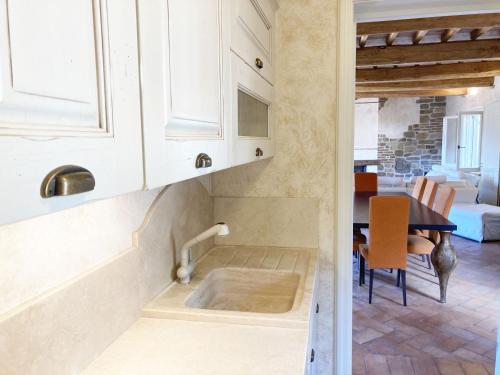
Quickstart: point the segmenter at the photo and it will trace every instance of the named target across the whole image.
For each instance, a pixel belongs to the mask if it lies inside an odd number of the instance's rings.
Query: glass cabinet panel
[[[269,105],[248,94],[240,89],[238,89],[238,135],[244,137],[253,137],[266,138],[268,137],[269,111]]]

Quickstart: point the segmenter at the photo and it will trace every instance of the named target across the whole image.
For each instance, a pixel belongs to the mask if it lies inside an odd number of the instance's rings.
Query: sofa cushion
[[[478,194],[478,189],[474,187],[467,187],[465,188],[459,188],[455,189],[456,195],[455,193],[454,203],[467,203],[472,204],[476,203],[476,201]]]
[[[395,177],[379,176],[378,179],[378,184],[379,186],[390,187],[400,187],[405,186],[404,179],[401,177]]]
[[[427,179],[434,181],[439,184],[442,184],[447,182],[447,176],[445,175],[429,175],[429,174],[425,176]],[[415,176],[414,175],[411,179],[411,184],[415,184],[416,182],[417,177]]]

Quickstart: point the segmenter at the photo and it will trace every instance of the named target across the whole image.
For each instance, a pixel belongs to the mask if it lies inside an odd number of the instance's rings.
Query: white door
[[[229,104],[225,102],[230,93],[229,70],[229,25],[230,10],[227,0],[139,0],[139,20],[145,155],[146,182],[148,189],[206,174],[228,167],[228,122]],[[195,166],[199,154],[204,154],[211,159],[211,164],[203,168]]]
[[[0,183],[0,224],[10,222],[80,204],[84,202],[140,189],[143,185],[141,152],[140,109],[135,4],[134,0],[13,0],[0,0]],[[49,172],[62,165],[75,165],[89,170],[95,179],[95,190],[81,194],[62,197],[42,198],[40,193],[42,181]]]

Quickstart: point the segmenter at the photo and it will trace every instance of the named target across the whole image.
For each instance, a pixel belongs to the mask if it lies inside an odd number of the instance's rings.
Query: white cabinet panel
[[[2,187],[0,194],[0,223],[6,223],[76,205],[85,202],[141,189],[143,185],[141,152],[140,109],[135,2],[131,0],[46,0],[42,2],[34,0],[0,1],[0,180]],[[63,165],[78,165],[91,171],[96,181],[95,191],[67,197],[41,198],[40,189],[43,178],[52,170]]]
[[[171,111],[170,120],[167,124],[167,136],[186,135],[190,132],[201,132],[207,135],[219,136],[221,117],[222,100],[221,93],[221,45],[220,41],[219,8],[217,0],[186,0],[180,1],[168,1],[170,45],[169,57],[171,92]],[[194,126],[189,126],[183,131],[186,121],[192,122]],[[176,125],[178,129],[170,129]]]
[[[224,104],[224,98],[229,92],[229,33],[226,29],[230,14],[228,0],[139,0],[139,17],[144,134],[146,179],[147,188],[151,188],[206,174],[228,167],[228,142],[227,125],[229,106]],[[202,153],[207,154],[212,160],[212,166],[207,168],[195,168],[196,157]]]
[[[273,99],[273,87],[245,63],[237,55],[232,54],[232,68],[231,72],[233,81],[232,86],[232,142],[231,147],[232,153],[232,165],[239,165],[271,157],[274,155],[273,129],[272,122],[273,107],[272,103]]]
[[[0,134],[18,134],[27,129],[32,133],[54,135],[54,130],[59,134],[71,135],[73,132],[99,134],[108,132],[108,125],[104,110],[106,105],[105,86],[105,74],[102,54],[104,38],[102,27],[106,27],[99,4],[88,0],[77,0],[70,2],[62,0],[53,0],[41,2],[30,0],[5,1],[0,8],[0,17],[4,26],[1,31],[0,82],[1,101],[0,108]]]
[[[232,10],[232,26],[231,49],[239,56],[250,66],[270,83],[273,84],[273,69],[272,65],[273,61],[274,23],[275,13],[277,9],[277,5],[274,0],[233,0],[231,4]]]

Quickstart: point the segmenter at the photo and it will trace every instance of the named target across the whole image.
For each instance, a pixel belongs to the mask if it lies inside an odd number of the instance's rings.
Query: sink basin
[[[299,273],[270,270],[218,268],[211,271],[189,298],[186,303],[188,307],[200,309],[263,313],[285,313],[291,310],[294,303],[300,278]]]

